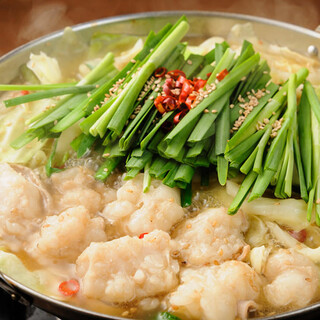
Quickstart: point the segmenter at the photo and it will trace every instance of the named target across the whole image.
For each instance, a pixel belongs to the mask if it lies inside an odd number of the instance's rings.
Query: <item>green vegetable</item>
[[[32,93],[14,98],[7,100],[3,101],[6,107],[10,107],[30,102],[53,97],[60,96],[68,94],[74,94],[85,93],[90,91],[96,88],[95,85],[87,85],[83,86],[69,86],[71,87],[53,89],[40,92]]]
[[[160,313],[156,316],[155,320],[181,320],[180,318],[168,312],[162,312]]]

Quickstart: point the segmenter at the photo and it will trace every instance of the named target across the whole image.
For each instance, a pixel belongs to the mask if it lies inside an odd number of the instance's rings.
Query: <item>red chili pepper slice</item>
[[[165,97],[163,96],[159,96],[155,99],[154,104],[155,106],[161,114],[164,114],[166,111],[163,105],[163,101]]]
[[[210,77],[212,73],[211,71],[210,73],[208,73],[206,74],[207,78],[211,78]]]
[[[189,111],[192,107],[192,105],[196,98],[196,95],[194,95],[190,94],[187,99],[186,98],[185,105],[188,107]]]
[[[22,96],[27,95],[31,92],[27,90],[21,90],[20,92]]]
[[[168,84],[165,83],[163,86],[163,91],[167,96],[171,96],[172,94],[171,89]]]
[[[168,96],[163,100],[163,105],[166,111],[168,112],[173,110],[176,109],[177,105],[176,99],[172,97]]]
[[[177,70],[172,70],[167,73],[169,76],[176,80],[177,80],[179,76],[182,76],[186,78],[186,76],[184,72],[180,70],[176,69]]]
[[[148,234],[148,232],[144,233],[142,233],[139,235],[139,239],[143,239],[144,237],[144,236]]]
[[[59,292],[66,296],[72,296],[76,294],[79,291],[80,287],[78,280],[72,279],[71,280],[62,282],[59,286]]]
[[[172,95],[171,89],[174,89],[175,87],[175,83],[174,79],[170,78],[168,79],[166,79],[165,83],[162,88],[166,95],[168,96]]]
[[[160,78],[164,77],[165,73],[166,75],[167,69],[163,67],[159,67],[154,73],[154,75],[156,78]]]
[[[217,74],[216,78],[220,81],[222,81],[229,72],[228,73],[227,69],[223,69],[220,73]]]
[[[297,232],[298,231],[289,230],[288,232],[291,236],[297,240],[302,243],[306,240],[307,235],[307,231],[304,229],[301,230]]]
[[[177,80],[175,84],[175,85],[177,88],[181,88],[182,87],[184,82],[187,80],[186,77],[185,77],[181,75],[180,75]]]
[[[175,115],[173,121],[174,124],[178,124],[181,120],[186,114],[186,110],[182,110],[182,111]]]
[[[195,82],[194,86],[194,90],[198,92],[198,91],[206,85],[207,81],[208,80],[198,79]]]
[[[185,80],[183,84],[179,98],[179,103],[181,103],[185,102],[188,96],[193,92],[194,88],[189,80]]]

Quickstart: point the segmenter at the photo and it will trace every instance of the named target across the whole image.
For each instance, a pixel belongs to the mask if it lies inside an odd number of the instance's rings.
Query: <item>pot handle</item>
[[[29,297],[23,295],[19,292],[17,291],[15,287],[6,280],[5,279],[2,272],[0,270],[0,288],[1,288],[9,294],[10,294],[12,300],[18,302],[27,307],[30,307],[32,304],[32,299]]]

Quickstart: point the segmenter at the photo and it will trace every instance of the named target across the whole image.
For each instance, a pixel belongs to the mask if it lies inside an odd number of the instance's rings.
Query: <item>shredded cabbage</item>
[[[237,24],[232,27],[227,39],[233,49],[233,47],[238,48],[244,40],[250,41],[253,45],[256,51],[260,53],[262,58],[267,60],[271,70],[270,74],[275,83],[279,83],[289,78],[290,74],[298,71],[302,67],[308,68],[310,72],[308,79],[315,85],[320,85],[320,64],[318,59],[316,59],[302,55],[293,51],[286,47],[281,47],[277,45],[259,41],[255,33],[251,23],[246,23],[242,24]]]
[[[263,197],[250,202],[245,201],[241,207],[244,212],[250,215],[255,215],[267,218],[267,219],[278,223],[278,224],[286,226],[296,231],[304,229],[310,225],[306,218],[307,204],[303,200],[291,199],[272,199]],[[235,196],[239,188],[239,185],[232,181],[228,181],[226,189],[228,194],[233,197]]]
[[[142,50],[143,46],[143,41],[142,39],[138,39],[138,40],[132,48],[127,51],[122,52],[120,55],[115,58],[115,62],[114,64],[116,68],[120,70],[124,68],[127,63],[132,59]]]
[[[255,271],[260,274],[264,272],[264,270],[266,263],[268,257],[271,250],[270,248],[266,248],[265,246],[259,246],[261,247],[256,247],[251,250],[250,253],[250,262]]]
[[[43,151],[40,156],[38,152],[42,149],[46,142],[44,141],[33,141],[26,146],[18,150],[13,149],[10,145],[10,143],[21,135],[25,129],[24,125],[25,121],[36,114],[40,111],[43,110],[52,103],[52,100],[46,99],[25,104],[12,108],[6,108],[0,104],[0,162],[5,162],[27,164],[31,159],[35,157],[34,161],[35,167],[44,164],[43,160]],[[35,159],[40,160],[41,157],[42,160],[35,163]],[[5,96],[4,98],[9,98],[9,96]]]
[[[40,55],[36,55],[32,53],[30,55],[30,60],[27,64],[27,67],[34,72],[34,73],[38,78],[42,84],[52,84],[61,82],[62,78],[62,76],[60,68],[57,60],[48,56],[44,53],[40,51]]]
[[[247,233],[246,234],[246,241],[250,246],[254,247],[261,246],[268,243],[269,239],[268,234],[268,229],[264,222],[259,217],[255,216],[250,216],[250,227]]]
[[[41,283],[40,276],[36,272],[32,272],[28,270],[17,256],[13,254],[6,252],[0,250],[0,271],[6,275],[13,278],[17,281],[26,286],[34,290],[38,291],[43,290]]]
[[[225,39],[221,37],[211,37],[206,40],[199,45],[197,46],[188,46],[187,49],[190,53],[195,54],[204,55],[211,51],[211,50],[215,48],[215,44],[218,43],[222,43]]]

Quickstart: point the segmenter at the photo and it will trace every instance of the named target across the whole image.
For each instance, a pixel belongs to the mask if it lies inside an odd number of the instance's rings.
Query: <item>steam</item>
[[[23,22],[23,26],[18,34],[17,40],[19,43],[26,42],[59,29],[66,27],[64,26],[75,24],[66,16],[67,10],[67,5],[61,2],[49,3],[40,3],[37,1],[33,1],[33,5],[32,8],[26,16]]]

